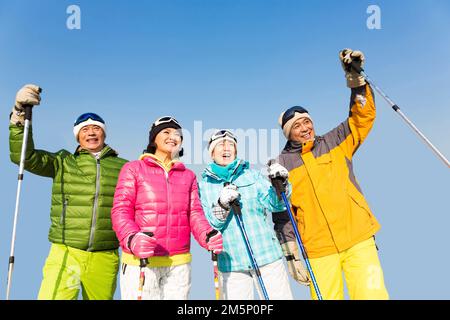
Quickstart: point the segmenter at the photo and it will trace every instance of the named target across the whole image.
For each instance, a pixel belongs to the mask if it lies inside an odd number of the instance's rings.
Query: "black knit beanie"
[[[158,133],[165,129],[169,128],[173,128],[179,130],[180,130],[181,138],[183,140],[182,132],[181,131],[181,127],[177,122],[173,121],[166,122],[156,125],[155,124],[157,122],[153,123],[151,128],[149,132],[149,142],[146,150],[145,151],[146,153],[150,153],[154,154],[156,151],[157,146],[156,146],[155,142],[154,142]],[[183,154],[183,149],[181,149],[179,153],[180,158]]]

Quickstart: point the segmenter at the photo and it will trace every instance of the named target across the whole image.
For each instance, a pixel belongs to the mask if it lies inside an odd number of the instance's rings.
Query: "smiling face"
[[[156,153],[162,153],[168,156],[172,159],[179,151],[181,147],[181,142],[182,142],[180,130],[173,128],[167,128],[162,130],[157,134],[155,139],[155,143],[157,147]]]
[[[102,150],[104,146],[105,136],[103,129],[99,126],[95,125],[88,125],[81,128],[79,132],[78,137],[79,143],[82,148],[91,152],[98,152]]]
[[[212,157],[215,163],[222,166],[225,166],[233,162],[236,158],[236,147],[235,143],[225,139],[221,141],[215,146],[215,147],[212,154]]]
[[[301,118],[297,120],[296,120],[293,125],[290,132],[290,140],[296,142],[305,143],[305,142],[314,140],[315,136],[314,126],[313,125],[312,121],[308,118]]]

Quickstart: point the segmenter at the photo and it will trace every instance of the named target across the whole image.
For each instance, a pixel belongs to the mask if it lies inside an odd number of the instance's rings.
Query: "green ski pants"
[[[52,244],[50,251],[43,269],[43,278],[38,296],[38,300],[74,300],[78,299],[79,291],[81,286],[83,300],[112,300],[115,291],[119,262],[118,250],[113,250],[90,252],[59,244]]]

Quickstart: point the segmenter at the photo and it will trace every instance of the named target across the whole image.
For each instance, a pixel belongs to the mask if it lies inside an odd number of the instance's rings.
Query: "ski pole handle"
[[[285,190],[285,188],[284,179],[280,177],[275,177],[277,178],[271,178],[271,181],[272,185],[274,188],[279,199],[282,200],[282,192],[286,191]]]
[[[140,261],[140,268],[145,268],[148,264],[148,258],[141,258]]]
[[[148,264],[148,258],[141,258],[140,261],[140,268],[145,268]],[[150,237],[153,237],[154,235],[154,233],[152,232],[142,232],[145,234]]]
[[[231,208],[236,215],[241,215],[241,209],[240,204],[238,199],[235,199],[234,201],[230,203]],[[231,183],[229,182],[225,182],[224,185],[225,186],[229,185]]]
[[[22,106],[23,110],[24,108],[25,116],[25,120],[27,120],[31,121],[32,119],[32,111],[33,105],[27,104],[23,105]],[[42,93],[42,88],[39,87],[38,92],[41,93]]]
[[[25,116],[25,120],[29,120],[30,122],[32,119],[32,111],[33,105],[23,105],[22,107],[24,108]]]
[[[355,63],[355,61],[351,61],[350,68],[357,72],[358,74],[362,74],[360,73],[364,72],[364,69],[360,66]],[[357,61],[356,59],[356,62],[359,62],[359,58]]]
[[[218,259],[217,254],[215,254],[212,250],[211,252],[211,259],[213,262],[217,262]]]
[[[365,71],[364,70],[360,65],[357,65],[357,63],[361,63],[361,59],[358,57],[352,57],[352,61],[349,63],[344,63],[346,72],[351,72],[352,69],[359,74],[360,74]]]
[[[215,230],[215,229],[211,231],[207,234],[206,239],[206,243],[208,243],[210,239],[211,238],[217,234],[218,232],[218,230]],[[217,261],[217,254],[214,253],[214,251],[211,251],[212,256],[211,257],[212,261]]]
[[[218,260],[218,256],[215,252],[214,254],[214,251],[211,251],[211,260],[212,260],[214,265],[216,265]]]
[[[235,214],[240,216],[242,215],[241,208],[239,201],[240,200],[235,199],[231,204],[231,207],[233,211]]]

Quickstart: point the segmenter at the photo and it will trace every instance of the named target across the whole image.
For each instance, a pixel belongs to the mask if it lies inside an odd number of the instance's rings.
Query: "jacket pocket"
[[[320,156],[321,157],[316,158],[317,164],[322,165],[330,164],[332,161],[331,155],[330,153],[326,153]]]
[[[316,159],[316,164],[314,172],[315,180],[318,185],[322,188],[328,188],[330,184],[329,185],[329,181],[334,181],[333,172],[333,168],[336,164],[333,163],[330,153],[326,153],[317,158]],[[329,192],[332,190],[328,190],[325,192]]]
[[[357,210],[360,214],[364,215],[364,220],[368,220],[372,225],[373,223],[372,215],[370,209],[367,204],[362,195],[356,195],[349,193],[350,200],[353,204],[353,206],[352,211]],[[356,214],[356,211],[352,213]]]
[[[65,220],[66,214],[67,204],[68,200],[66,199],[65,198],[63,205],[63,207],[60,219],[60,225],[61,225],[65,224]]]

